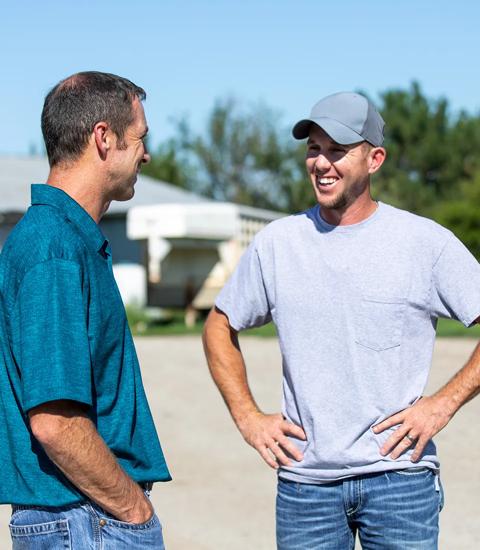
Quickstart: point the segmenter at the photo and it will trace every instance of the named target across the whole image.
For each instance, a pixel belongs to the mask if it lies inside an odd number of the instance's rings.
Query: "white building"
[[[136,303],[141,306],[210,308],[216,294],[229,276],[243,251],[258,230],[282,214],[233,204],[214,202],[170,184],[139,174],[133,199],[127,202],[113,202],[100,223],[101,228],[111,245],[115,276],[125,303]],[[30,205],[30,184],[45,182],[49,168],[45,157],[0,156],[0,249],[5,241],[10,231]]]
[[[160,204],[152,206],[140,206],[132,208],[128,213],[127,233],[130,238],[147,242],[148,260],[146,266],[148,304],[152,306],[167,307],[185,307],[189,305],[198,310],[209,309],[213,304],[215,297],[234,269],[240,257],[257,232],[267,223],[280,216],[278,213],[240,205],[210,201],[196,204]]]

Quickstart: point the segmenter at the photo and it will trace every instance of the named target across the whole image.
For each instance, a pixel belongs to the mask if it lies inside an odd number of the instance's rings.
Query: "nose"
[[[330,160],[324,155],[320,153],[316,158],[314,164],[315,169],[320,172],[324,172],[328,170],[332,164]]]
[[[146,145],[144,145],[144,153],[142,159],[142,163],[147,164],[151,161],[151,157],[149,153]]]

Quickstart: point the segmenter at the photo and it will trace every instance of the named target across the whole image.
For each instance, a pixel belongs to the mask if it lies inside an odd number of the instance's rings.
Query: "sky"
[[[278,111],[279,121],[286,129],[308,114],[313,104],[323,96],[339,91],[364,90],[373,100],[389,88],[407,89],[413,80],[418,80],[425,94],[432,99],[447,98],[453,115],[463,109],[473,114],[480,114],[480,34],[478,30],[480,3],[474,1],[412,0],[348,0],[333,2],[318,0],[134,0],[41,0],[4,2],[0,15],[0,55],[1,65],[0,108],[0,154],[25,154],[42,149],[40,117],[44,96],[62,78],[81,70],[98,70],[115,73],[130,79],[148,91],[145,108],[150,129],[150,142],[153,149],[174,133],[174,121],[186,116],[195,131],[202,131],[216,99],[235,97],[245,106],[262,103]]]

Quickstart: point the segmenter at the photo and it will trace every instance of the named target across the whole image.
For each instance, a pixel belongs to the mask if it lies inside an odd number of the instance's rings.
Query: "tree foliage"
[[[479,214],[480,196],[480,170],[470,179],[463,180],[458,187],[458,193],[447,200],[441,201],[432,208],[429,212],[433,218],[441,224],[451,229],[463,242],[476,257],[480,260],[480,218]]]
[[[177,124],[174,138],[161,146],[152,156],[152,162],[147,168],[147,173],[216,200],[230,201],[288,212],[298,211],[313,205],[314,198],[304,167],[304,145],[291,138],[291,128],[284,125],[278,113],[263,105],[245,106],[233,98],[216,100],[203,133],[194,133],[185,119]],[[387,124],[385,146],[387,150],[387,161],[373,180],[373,193],[376,198],[399,207],[434,218],[454,231],[480,259],[480,225],[478,213],[480,192],[480,117],[463,112],[452,114],[446,98],[432,100],[426,97],[418,83],[413,82],[408,89],[391,89],[380,94],[379,109]]]
[[[168,144],[168,149],[163,146],[153,155],[148,173],[165,179],[167,169],[175,176],[170,180],[204,196],[221,201],[231,201],[263,208],[287,211],[304,207],[309,191],[309,186],[303,175],[303,150],[289,138],[289,132],[278,126],[279,115],[264,105],[258,105],[245,108],[232,98],[216,101],[209,117],[205,133],[194,134],[185,119],[177,124],[175,137]],[[175,164],[176,159],[181,159],[181,163]]]
[[[164,182],[170,183],[187,189],[189,185],[189,178],[191,170],[187,159],[182,157],[182,149],[177,147],[176,139],[171,139],[158,147],[154,154],[151,155],[151,161],[142,168],[142,173],[148,175]]]

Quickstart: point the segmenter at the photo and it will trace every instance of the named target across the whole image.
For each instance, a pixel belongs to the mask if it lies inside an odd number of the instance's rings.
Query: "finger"
[[[270,467],[274,469],[278,469],[279,467],[278,463],[277,462],[269,451],[269,448],[265,446],[261,446],[263,447],[258,447],[256,448],[259,453],[264,460]]]
[[[383,432],[384,430],[401,423],[404,421],[405,410],[401,412],[396,414],[388,418],[376,425],[371,428],[377,434]]]
[[[380,449],[380,453],[385,456],[390,453],[393,449],[395,447],[404,439],[407,434],[409,430],[402,426],[393,432]]]
[[[299,426],[289,422],[285,421],[284,421],[281,427],[283,433],[291,435],[298,438],[299,439],[306,440],[306,435],[303,429]]]
[[[425,436],[421,436],[416,443],[413,454],[412,454],[411,458],[412,462],[414,462],[418,461],[421,457],[424,449],[429,441],[429,438]]]
[[[287,466],[291,465],[291,462],[289,457],[285,454],[280,445],[276,441],[272,441],[269,447],[270,452],[274,455],[277,461],[277,467],[279,462],[282,465]]]
[[[286,438],[282,437],[278,438],[278,442],[281,447],[294,459],[299,462],[299,461],[303,460],[303,455],[301,451],[296,447],[296,445]]]
[[[393,451],[389,456],[394,460],[400,456],[413,446],[417,445],[417,439],[413,435],[407,434],[411,437],[404,437],[397,445]]]

